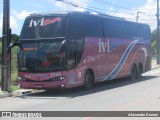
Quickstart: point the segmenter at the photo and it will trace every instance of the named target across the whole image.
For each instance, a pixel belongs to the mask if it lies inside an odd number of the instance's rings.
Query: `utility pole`
[[[143,12],[138,11],[137,14],[136,18],[136,22],[138,22],[139,17],[139,13],[141,13],[146,14]]]
[[[157,64],[160,64],[160,42],[159,29],[159,24],[160,26],[159,21],[159,0],[157,0],[157,16],[156,14],[157,18]]]
[[[10,21],[10,0],[3,0],[3,29],[2,44],[2,77],[1,75],[2,79],[2,90],[5,91],[9,91],[9,87],[11,79],[11,61],[6,59],[6,57],[7,47],[9,46],[11,39]]]

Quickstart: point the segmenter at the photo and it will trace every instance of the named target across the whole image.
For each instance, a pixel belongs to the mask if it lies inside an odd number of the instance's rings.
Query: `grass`
[[[11,72],[11,84],[17,84],[18,71],[16,70],[15,70]],[[0,87],[1,85],[1,81],[2,83],[1,76],[1,69],[2,71],[1,66],[0,64]]]
[[[20,90],[20,87],[17,85],[10,85],[9,87],[9,91],[12,92],[13,91]]]
[[[12,84],[17,84],[18,71],[13,71],[11,74],[11,78]]]
[[[7,93],[6,91],[1,91],[0,89],[0,94]]]

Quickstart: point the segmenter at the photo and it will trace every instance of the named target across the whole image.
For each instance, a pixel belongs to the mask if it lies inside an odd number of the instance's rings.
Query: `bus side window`
[[[97,37],[98,36],[97,27],[97,21],[95,16],[91,15],[85,15],[84,20],[84,31],[85,37]]]
[[[104,37],[103,22],[103,19],[99,17],[97,17],[97,29],[98,37],[102,38],[103,37]]]
[[[67,50],[68,48],[68,67],[66,68],[71,69],[72,69],[76,67],[76,66],[79,62],[81,58],[83,50],[83,18],[82,14],[81,14],[73,13],[75,14],[71,14],[69,17],[68,29],[67,30],[68,45]]]
[[[143,26],[143,32],[144,40],[150,40],[150,34],[151,36],[150,28],[147,26]]]
[[[106,21],[105,19],[103,23],[104,25],[104,35],[105,37],[109,37],[109,31],[107,29],[108,26]]]
[[[104,19],[104,34],[106,38],[120,38],[118,36],[119,32],[118,34],[119,28],[118,27],[118,23],[116,22],[119,22],[113,19]]]

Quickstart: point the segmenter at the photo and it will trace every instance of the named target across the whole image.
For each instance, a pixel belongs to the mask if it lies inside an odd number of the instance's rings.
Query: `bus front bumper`
[[[19,83],[21,88],[28,89],[56,89],[69,88],[69,84],[68,86],[67,82],[63,81],[56,81],[42,82],[37,82],[23,81],[22,80],[17,82]]]

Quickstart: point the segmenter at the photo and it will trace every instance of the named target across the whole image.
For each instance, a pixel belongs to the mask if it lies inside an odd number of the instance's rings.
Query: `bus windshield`
[[[28,40],[32,39],[33,40],[47,38],[64,37],[65,37],[67,24],[67,18],[64,16],[50,16],[48,17],[44,16],[46,17],[41,17],[27,18],[24,23],[21,33],[20,38],[20,40],[26,39]]]
[[[24,43],[23,46],[24,53],[20,53],[22,52],[19,50],[19,54],[18,58],[19,62],[19,71],[32,72],[48,72],[64,70],[65,69],[66,61],[65,43],[65,40],[61,40],[53,41],[53,40],[49,42],[48,41],[32,43]]]

